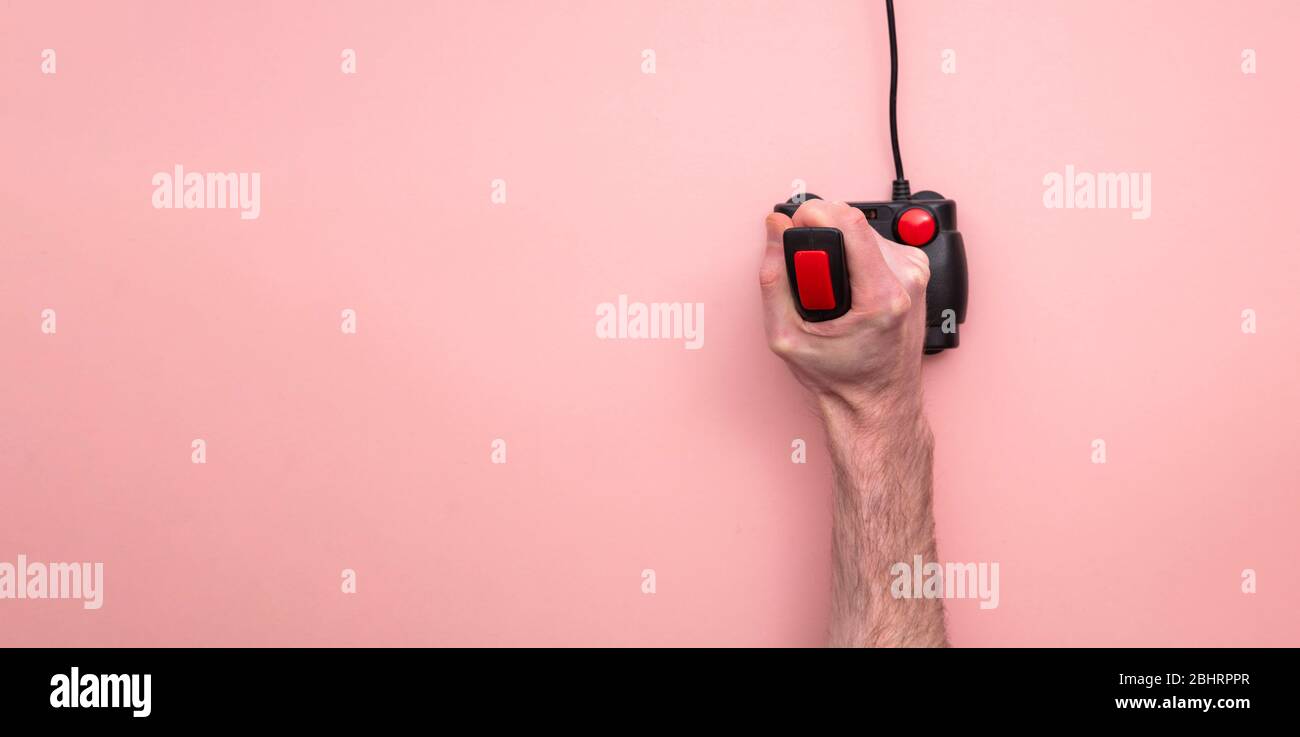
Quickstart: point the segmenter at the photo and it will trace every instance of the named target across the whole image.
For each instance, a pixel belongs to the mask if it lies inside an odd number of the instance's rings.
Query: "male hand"
[[[924,250],[888,241],[876,233],[860,210],[843,203],[812,199],[802,203],[792,219],[778,212],[766,216],[767,244],[759,275],[765,310],[765,325],[770,348],[786,361],[796,378],[807,387],[824,410],[835,404],[853,412],[874,415],[887,408],[908,407],[919,410],[921,361],[925,327],[925,295],[929,277],[929,262]],[[782,236],[789,227],[832,227],[843,232],[852,301],[850,312],[832,321],[810,323],[803,321],[796,310],[786,272]]]

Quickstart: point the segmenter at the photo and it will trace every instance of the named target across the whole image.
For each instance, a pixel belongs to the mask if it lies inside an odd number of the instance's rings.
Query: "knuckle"
[[[807,214],[822,211],[826,206],[825,201],[818,199],[807,199],[797,208],[796,213],[802,212],[806,215]]]
[[[900,318],[906,315],[910,312],[912,305],[912,301],[911,297],[906,290],[898,289],[891,294],[888,306],[888,313],[891,317]]]
[[[769,347],[773,353],[780,357],[785,358],[792,356],[796,348],[794,340],[785,331],[777,332],[770,336],[769,341]]]
[[[929,274],[930,266],[930,260],[927,252],[920,248],[914,248],[910,248],[910,254],[915,262],[926,270],[927,275]]]
[[[866,234],[873,233],[869,224],[863,212],[857,208],[846,204],[841,204],[841,209],[836,213],[838,222],[843,229],[859,233]]]
[[[928,285],[931,275],[929,257],[922,249],[910,246],[898,246],[892,253],[899,257],[895,259],[895,267],[899,281],[908,289],[914,291],[918,290],[923,291]]]
[[[912,309],[913,301],[906,289],[900,287],[890,290],[887,295],[883,295],[877,308],[873,310],[870,316],[872,322],[883,329],[890,329],[900,325]]]
[[[931,273],[928,264],[924,263],[919,263],[907,271],[907,278],[911,286],[919,290],[925,290],[931,277]]]

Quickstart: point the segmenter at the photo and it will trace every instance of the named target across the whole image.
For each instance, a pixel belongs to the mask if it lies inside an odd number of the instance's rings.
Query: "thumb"
[[[764,305],[765,317],[769,327],[783,324],[791,320],[796,314],[794,309],[784,257],[784,232],[794,225],[789,217],[780,213],[771,213],[765,218],[766,243],[759,271],[759,281]]]

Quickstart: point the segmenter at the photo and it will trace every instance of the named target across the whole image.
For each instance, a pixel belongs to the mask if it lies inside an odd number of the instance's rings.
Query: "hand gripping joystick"
[[[906,198],[885,202],[848,202],[862,212],[870,225],[884,238],[923,249],[929,258],[931,275],[926,295],[926,332],[923,352],[933,354],[959,345],[959,327],[966,318],[968,283],[966,257],[963,240],[956,223],[956,203],[936,193],[925,191]],[[803,319],[810,322],[832,320],[845,314],[851,308],[851,289],[842,233],[836,228],[789,228],[784,235],[785,262],[797,310]],[[788,202],[776,205],[774,210],[792,217],[802,201],[793,198]],[[808,194],[807,199],[817,199],[816,195]]]

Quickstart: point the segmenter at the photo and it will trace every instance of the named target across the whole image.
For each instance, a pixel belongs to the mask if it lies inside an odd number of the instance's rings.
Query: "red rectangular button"
[[[823,251],[796,251],[794,257],[795,273],[800,302],[805,310],[833,310],[836,305],[830,272],[828,254]]]

